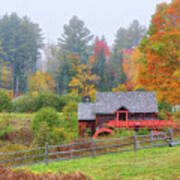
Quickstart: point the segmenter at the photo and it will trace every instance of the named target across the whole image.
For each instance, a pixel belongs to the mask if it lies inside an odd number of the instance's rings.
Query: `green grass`
[[[32,113],[0,113],[0,121],[1,119],[4,120],[9,120],[14,129],[26,128],[30,128],[30,125],[31,121],[33,118],[35,114],[35,113],[30,114]],[[59,113],[59,116],[62,116],[62,113]]]
[[[134,152],[127,152],[107,155],[99,156],[95,158],[88,158],[55,162],[49,163],[48,167],[44,164],[39,164],[28,167],[27,168],[32,171],[37,173],[40,172],[46,172],[50,171],[55,172],[61,171],[66,173],[72,171],[78,171],[90,176],[92,178],[96,180],[120,180],[118,179],[127,180],[180,180],[180,146],[171,148],[169,147],[156,148],[141,150]]]
[[[10,121],[10,122],[14,129],[27,128],[29,128],[29,126],[34,115],[35,114],[21,113],[0,113],[0,120],[6,120]]]

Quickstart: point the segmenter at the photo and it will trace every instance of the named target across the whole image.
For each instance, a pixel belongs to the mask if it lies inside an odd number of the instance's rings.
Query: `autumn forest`
[[[169,4],[164,3],[157,6],[156,12],[152,17],[150,25],[147,29],[136,20],[131,23],[128,28],[120,27],[117,31],[114,42],[112,47],[109,47],[104,36],[100,37],[92,35],[90,31],[85,25],[86,24],[75,15],[70,20],[64,27],[63,33],[58,40],[58,45],[47,45],[43,44],[43,37],[41,33],[41,29],[27,17],[21,18],[15,13],[3,16],[0,20],[0,38],[1,42],[0,55],[0,87],[8,92],[13,97],[21,96],[28,93],[35,94],[43,91],[56,93],[60,95],[67,94],[75,94],[82,98],[89,95],[93,100],[96,91],[136,91],[140,90],[147,91],[156,91],[158,100],[173,105],[180,103],[180,30],[180,2],[177,0]],[[46,55],[46,68],[41,68],[37,66],[38,60],[40,57],[39,48],[43,48]]]

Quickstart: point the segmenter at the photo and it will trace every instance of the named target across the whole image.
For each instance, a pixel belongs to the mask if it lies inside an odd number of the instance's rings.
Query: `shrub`
[[[141,128],[137,131],[137,135],[145,135],[149,134],[149,129],[145,128]]]
[[[158,102],[158,108],[159,112],[163,111],[168,112],[172,112],[172,107],[168,104],[165,102]]]
[[[74,137],[78,137],[78,126],[77,111],[77,102],[72,101],[68,103],[63,109],[63,128],[64,126],[69,137],[71,136]]]
[[[37,97],[32,95],[26,95],[18,97],[14,100],[13,101],[13,111],[18,112],[33,112],[37,111],[38,107],[37,106]]]
[[[0,137],[4,136],[6,134],[14,131],[11,124],[10,125],[10,121],[5,119],[0,119]]]
[[[68,95],[64,95],[60,96],[61,101],[64,103],[64,106],[71,102],[76,102],[77,103],[82,101],[81,97],[77,96],[78,95],[66,94]]]
[[[134,130],[122,129],[118,129],[110,128],[115,132],[111,134],[110,137],[119,137],[130,136],[134,135]]]
[[[64,100],[57,95],[58,94],[48,93],[40,93],[39,95],[38,93],[37,100],[37,104],[38,110],[42,108],[43,107],[51,107],[57,110],[58,111],[62,111],[62,107],[63,108],[65,104]]]
[[[60,112],[61,112],[63,108],[66,104],[66,98],[58,96],[57,94],[49,93],[41,93],[36,95],[30,94],[29,94],[19,97],[14,100],[13,101],[13,110],[16,112],[36,112],[42,108],[45,107],[51,107],[55,109]]]
[[[166,119],[166,115],[165,112],[161,111],[158,113],[158,117],[161,121],[162,120]]]
[[[35,114],[35,115],[32,121],[32,129],[36,134],[39,130],[41,125],[43,125],[43,123],[47,123],[47,126],[51,128],[54,126],[55,126],[55,127],[59,125],[60,118],[59,118],[58,114],[55,109],[49,107],[45,107],[41,109]]]
[[[78,106],[77,102],[71,101],[73,102],[69,102],[63,109],[63,114],[65,118],[70,119],[76,116],[77,116],[77,110],[78,110],[77,106]]]
[[[47,142],[51,144],[56,143],[60,143],[64,141],[65,139],[64,131],[61,129],[60,128],[60,121],[61,121],[60,117],[56,111],[55,109],[48,107],[44,107],[36,113],[32,121],[31,128],[34,134],[34,138],[35,143],[42,145],[44,145],[45,142]]]
[[[9,96],[6,92],[7,91],[1,90],[0,91],[0,112],[5,111],[10,111],[12,106],[10,97]]]

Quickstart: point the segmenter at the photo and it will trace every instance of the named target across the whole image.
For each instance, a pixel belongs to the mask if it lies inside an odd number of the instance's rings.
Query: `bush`
[[[168,104],[164,102],[158,102],[158,108],[159,112],[163,111],[168,112],[172,112],[172,107]]]
[[[78,104],[76,102],[72,101],[73,102],[69,102],[63,109],[63,113],[64,117],[70,119],[75,116],[77,116]]]
[[[64,95],[60,96],[61,101],[65,104],[64,105],[65,107],[68,103],[72,102],[76,102],[77,103],[82,101],[82,100],[79,96],[70,94],[66,94],[68,95]]]
[[[5,135],[5,134],[10,133],[14,131],[11,124],[10,125],[10,121],[5,119],[0,119],[0,138]]]
[[[37,97],[32,95],[25,95],[23,96],[17,97],[17,98],[13,100],[13,111],[15,112],[19,112],[23,113],[24,112],[33,112],[37,111],[38,107],[37,106]]]
[[[60,122],[60,118],[59,118],[58,114],[55,109],[49,107],[45,107],[41,109],[35,114],[35,115],[32,121],[32,129],[36,134],[39,130],[41,125],[44,125],[42,124],[47,123],[47,125],[50,129],[51,128],[54,126],[58,126]]]
[[[60,128],[60,121],[61,121],[60,117],[56,111],[55,109],[48,107],[44,107],[36,113],[32,121],[31,128],[34,134],[34,139],[35,143],[42,145],[46,142],[51,143],[49,144],[59,143],[63,142],[65,139],[64,131]]]
[[[9,96],[4,90],[0,90],[0,112],[5,111],[10,111],[12,106],[10,97]]]
[[[66,131],[67,132],[68,132],[69,137],[71,133],[72,137],[78,137],[78,125],[77,110],[77,102],[71,101],[73,102],[69,102],[63,109],[63,127],[65,127]]]
[[[60,112],[62,111],[62,109],[65,105],[65,104],[64,100],[57,95],[52,93],[40,93],[39,95],[38,93],[37,100],[37,104],[38,110],[42,108],[43,107],[51,107],[55,109]]]
[[[41,93],[37,95],[34,95],[30,94],[26,95],[16,98],[13,102],[13,110],[16,112],[36,112],[40,109],[44,107],[51,107],[57,110],[58,111],[62,111],[62,110],[66,103],[65,104],[64,99],[57,95],[52,93]]]
[[[149,129],[145,128],[142,128],[137,131],[137,135],[145,135],[149,134]]]
[[[134,130],[122,129],[118,129],[110,128],[115,132],[113,133],[109,136],[113,138],[114,137],[119,137],[130,136],[134,135]]]

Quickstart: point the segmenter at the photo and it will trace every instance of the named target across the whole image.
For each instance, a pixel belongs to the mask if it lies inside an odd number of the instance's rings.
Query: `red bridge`
[[[129,120],[131,121],[126,120],[126,121],[113,120],[105,124],[105,128],[102,128],[95,132],[94,137],[96,137],[103,133],[106,134],[108,133],[109,134],[113,133],[112,127],[116,129],[136,129],[145,128],[155,130],[159,130],[167,127],[169,128],[173,128],[180,127],[180,124],[176,124],[174,120]]]

